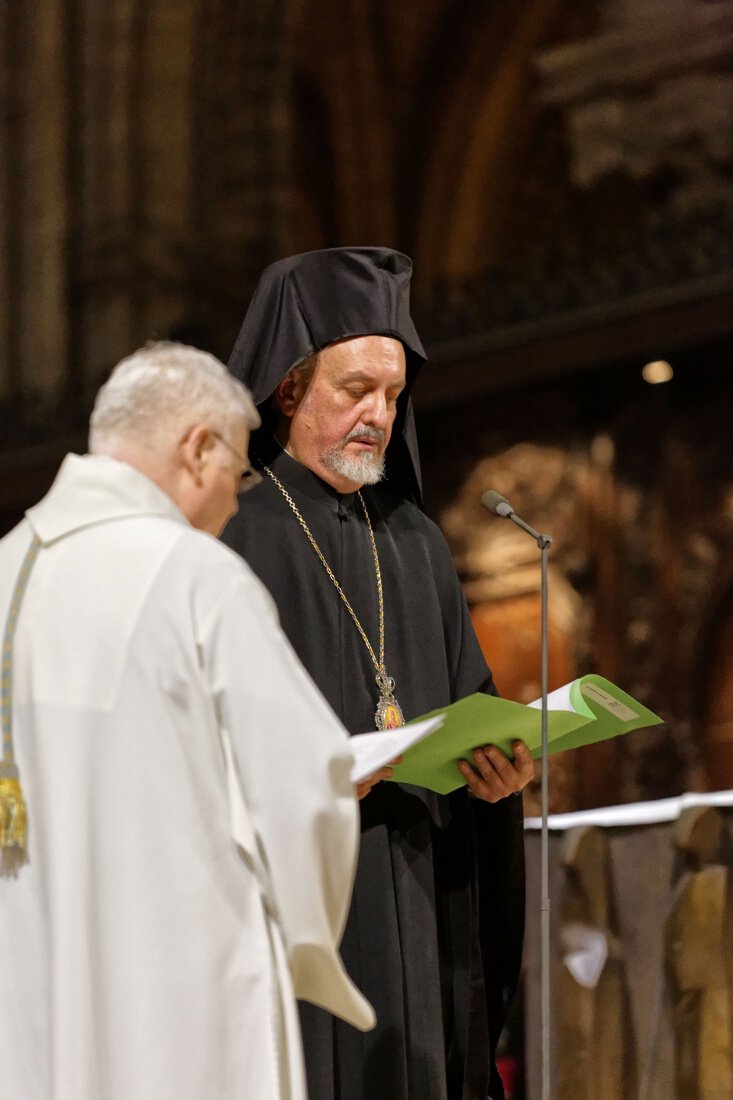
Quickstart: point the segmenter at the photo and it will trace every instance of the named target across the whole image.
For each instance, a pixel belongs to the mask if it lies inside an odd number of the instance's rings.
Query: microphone
[[[481,503],[490,511],[503,518],[510,518],[513,514],[514,510],[507,500],[497,492],[493,490],[486,490],[481,497]]]
[[[509,502],[500,494],[494,490],[486,490],[481,497],[481,503],[487,510],[500,517],[509,519],[535,539],[540,550],[548,549],[552,544],[552,538],[548,535],[543,535],[538,532],[518,516]]]

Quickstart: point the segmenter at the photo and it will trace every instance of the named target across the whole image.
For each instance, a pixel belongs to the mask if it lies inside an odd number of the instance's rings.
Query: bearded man
[[[244,557],[274,596],[286,634],[324,695],[351,733],[415,717],[477,691],[494,692],[493,680],[477,642],[446,542],[420,508],[420,473],[409,392],[426,357],[409,314],[410,260],[387,248],[347,248],[308,253],[272,264],[263,274],[230,359],[230,370],[250,387],[263,419],[252,453],[265,477],[224,532],[224,540]],[[520,960],[523,917],[522,801],[514,796],[532,776],[531,756],[520,743],[512,763],[490,745],[475,754],[475,768],[461,765],[467,786],[448,796],[386,781],[388,768],[361,786],[362,840],[353,902],[342,947],[345,965],[376,1007],[378,1027],[367,1037],[305,1005],[301,1014],[311,1100],[495,1100],[503,1095],[493,1056]]]
[[[176,344],[144,348],[118,365],[98,395],[90,425],[90,455],[68,455],[50,492],[0,544],[0,614],[6,625],[3,649],[3,757],[0,761],[0,847],[6,874],[0,876],[0,1073],[5,1098],[40,1100],[306,1100],[306,1090],[295,996],[308,998],[361,1027],[371,1027],[374,1014],[343,972],[337,948],[348,906],[358,840],[357,805],[349,775],[348,737],[301,667],[279,628],[273,602],[246,565],[214,538],[237,507],[237,493],[256,481],[247,458],[249,430],[260,422],[249,396],[214,357]]]

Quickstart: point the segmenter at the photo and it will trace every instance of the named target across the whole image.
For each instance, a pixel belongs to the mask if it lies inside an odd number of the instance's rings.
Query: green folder
[[[403,753],[403,763],[394,766],[392,780],[424,787],[445,794],[466,784],[457,766],[458,759],[465,758],[472,764],[471,750],[485,744],[494,744],[511,759],[513,741],[522,740],[536,759],[541,755],[541,711],[538,704],[527,705],[479,693],[464,698],[451,705],[413,719],[418,721],[440,714],[445,715],[442,727]],[[602,741],[641,728],[660,724],[662,719],[605,678],[589,673],[548,694],[548,751],[552,753]]]

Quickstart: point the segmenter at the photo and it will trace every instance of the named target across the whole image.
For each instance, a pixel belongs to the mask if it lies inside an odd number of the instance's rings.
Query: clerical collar
[[[340,493],[317,475],[311,469],[300,463],[284,450],[277,440],[273,439],[271,447],[264,453],[257,452],[258,465],[264,463],[270,467],[280,480],[284,482],[289,488],[293,488],[321,504],[327,504],[332,511],[339,512],[339,507],[351,509],[356,506],[356,493]]]

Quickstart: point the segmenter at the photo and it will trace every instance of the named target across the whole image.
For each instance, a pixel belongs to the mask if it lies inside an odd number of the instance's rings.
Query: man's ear
[[[188,429],[179,442],[179,451],[182,463],[197,483],[199,482],[203,471],[207,463],[215,441],[209,428],[203,424],[197,424]]]
[[[273,392],[274,403],[279,413],[289,419],[293,416],[305,392],[304,380],[301,373],[294,369],[284,377]]]

